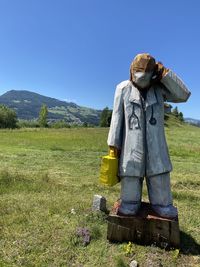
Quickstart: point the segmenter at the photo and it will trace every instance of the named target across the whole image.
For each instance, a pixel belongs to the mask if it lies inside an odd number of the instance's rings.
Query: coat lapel
[[[150,88],[147,93],[146,102],[146,109],[149,105],[150,106],[154,104],[157,103],[157,98],[155,90],[153,86],[151,87]]]
[[[129,97],[129,101],[131,102],[138,103],[136,104],[141,105],[141,98],[139,90],[131,83],[131,92]]]
[[[131,92],[129,97],[129,101],[131,102],[138,103],[136,104],[141,105],[141,96],[139,91],[132,83],[131,86]],[[153,86],[151,87],[150,88],[147,93],[146,102],[146,107],[147,107],[156,103],[157,103],[157,99],[154,87]]]

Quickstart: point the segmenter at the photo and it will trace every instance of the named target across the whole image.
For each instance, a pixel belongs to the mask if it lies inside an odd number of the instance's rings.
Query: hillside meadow
[[[106,142],[108,132],[108,128],[81,128],[59,129],[35,129],[1,130],[0,135],[0,266],[74,266],[78,267],[107,266],[119,267],[127,266],[132,259],[138,260],[139,266],[200,266],[200,132],[200,128],[177,122],[173,119],[167,122],[166,129],[166,134],[174,170],[171,175],[174,203],[179,209],[179,221],[181,233],[181,250],[171,250],[167,251],[153,246],[143,246],[131,244],[131,249],[127,249],[127,243],[120,244],[114,243],[109,243],[106,239],[107,226],[106,221],[106,215],[102,213],[92,213],[91,208],[94,194],[100,194],[106,197],[109,210],[119,197],[120,185],[109,188],[103,186],[98,183],[100,157],[106,154],[108,150]],[[82,238],[77,235],[77,228],[88,229],[91,240],[89,244],[85,246]],[[144,183],[143,199],[147,201],[146,187]]]

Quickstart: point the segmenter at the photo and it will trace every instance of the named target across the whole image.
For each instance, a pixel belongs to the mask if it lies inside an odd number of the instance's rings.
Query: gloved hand
[[[170,70],[165,67],[164,66],[161,62],[157,62],[156,65],[157,65],[157,69],[158,73],[161,77],[160,76],[161,80],[166,74],[166,73]]]
[[[157,62],[156,65],[156,69],[155,67],[154,73],[152,79],[152,81],[153,83],[158,82],[166,75],[169,70],[168,68],[164,67],[164,66],[161,62]]]
[[[113,153],[115,157],[119,157],[120,155],[121,150],[116,147],[112,146],[109,146],[109,154]]]

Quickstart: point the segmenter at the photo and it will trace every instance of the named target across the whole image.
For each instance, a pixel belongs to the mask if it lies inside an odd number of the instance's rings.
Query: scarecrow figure
[[[150,55],[145,53],[143,54],[138,54],[134,59],[130,67],[130,80],[123,81],[117,86],[115,94],[113,110],[110,128],[107,142],[110,148],[119,158],[119,166],[118,175],[121,181],[121,203],[117,214],[124,215],[135,215],[139,210],[141,203],[143,178],[146,178],[149,200],[153,210],[162,217],[172,218],[177,216],[177,210],[173,205],[170,183],[170,173],[172,170],[172,165],[169,156],[164,129],[164,101],[175,102],[186,102],[191,94],[183,82],[175,73],[170,70],[165,68],[160,62],[156,63],[155,59]]]

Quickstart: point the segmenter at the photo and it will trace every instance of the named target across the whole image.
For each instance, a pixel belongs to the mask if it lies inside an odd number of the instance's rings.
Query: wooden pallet
[[[144,245],[151,245],[153,244],[165,248],[169,247],[180,248],[180,234],[179,227],[178,218],[174,219],[168,219],[160,217],[153,212],[149,203],[142,202],[141,208],[139,212],[136,216],[121,216],[114,214],[110,214],[107,219],[108,222],[107,237],[108,240],[117,242],[130,241]]]

